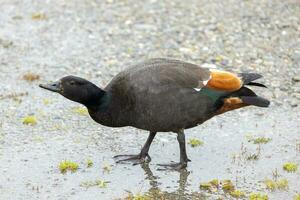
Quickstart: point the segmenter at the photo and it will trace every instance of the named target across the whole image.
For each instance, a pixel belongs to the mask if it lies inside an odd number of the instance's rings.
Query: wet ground
[[[282,169],[284,162],[294,162],[300,165],[300,76],[300,3],[296,0],[281,1],[277,0],[217,1],[158,1],[138,2],[129,0],[33,1],[1,0],[0,11],[0,189],[0,199],[125,199],[131,192],[134,196],[148,194],[149,198],[166,199],[228,199],[233,198],[221,189],[211,192],[199,189],[199,184],[214,179],[230,179],[236,188],[249,194],[254,191],[268,194],[269,199],[293,199],[296,194],[300,192],[300,169],[293,173],[288,173]],[[78,104],[68,101],[62,97],[43,90],[38,87],[39,83],[54,80],[69,74],[81,76],[103,86],[117,73],[131,64],[149,57],[172,57],[236,72],[245,71],[254,71],[265,75],[263,81],[269,88],[255,90],[260,94],[270,99],[272,103],[269,109],[250,108],[234,111],[212,119],[204,124],[186,131],[187,140],[194,138],[202,140],[204,145],[194,148],[188,145],[188,154],[191,160],[186,171],[177,172],[169,171],[158,171],[157,163],[165,163],[180,158],[176,135],[169,133],[158,133],[150,150],[152,161],[149,165],[135,166],[128,164],[115,164],[112,157],[118,153],[137,153],[145,141],[148,133],[132,128],[108,128],[95,123],[80,109]],[[287,179],[289,188],[282,190],[269,191],[264,183],[266,179]],[[64,160],[69,160],[79,163],[79,168],[76,172],[63,174],[59,171],[58,164]],[[34,126],[22,124],[23,117],[35,115],[37,122]],[[267,144],[253,144],[252,138],[258,137],[271,138]],[[40,76],[39,80],[27,81],[23,76],[32,73]],[[91,185],[91,181],[107,181],[103,188]],[[87,168],[87,159],[93,160],[93,167]]]

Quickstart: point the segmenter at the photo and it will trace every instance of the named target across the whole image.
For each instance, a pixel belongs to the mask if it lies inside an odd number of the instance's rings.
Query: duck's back
[[[182,128],[189,128],[205,121],[213,116],[212,110],[213,108],[213,103],[209,97],[198,92],[196,88],[201,87],[202,82],[209,79],[210,73],[208,69],[202,68],[196,65],[177,60],[165,59],[152,59],[131,67],[120,73],[106,86],[105,90],[110,92],[111,96],[111,105],[115,112],[117,112],[119,123],[123,123],[127,125],[132,126],[146,130],[155,131],[176,131]]]

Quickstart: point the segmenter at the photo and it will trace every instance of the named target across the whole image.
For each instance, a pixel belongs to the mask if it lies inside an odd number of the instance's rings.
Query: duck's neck
[[[109,96],[108,92],[105,91],[99,88],[96,89],[90,93],[90,95],[87,101],[83,103],[89,110],[95,110],[106,109],[108,105],[109,101]]]

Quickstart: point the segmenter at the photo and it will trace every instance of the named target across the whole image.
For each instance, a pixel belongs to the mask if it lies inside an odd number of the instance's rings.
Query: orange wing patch
[[[241,88],[243,83],[242,84],[242,80],[236,75],[232,73],[223,71],[211,70],[211,78],[208,82],[206,86],[209,88],[215,89],[218,90],[222,90],[232,92],[230,91],[235,91]]]
[[[243,103],[243,102],[240,98],[236,97],[232,97],[224,99],[224,103],[222,107],[217,111],[217,114],[221,114],[228,111],[236,109],[247,106],[247,104]]]

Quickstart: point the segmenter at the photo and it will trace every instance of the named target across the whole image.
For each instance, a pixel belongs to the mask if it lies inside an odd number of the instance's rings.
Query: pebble
[[[297,82],[294,86],[293,84],[292,90],[293,88],[293,92],[298,93],[300,93],[300,82]]]
[[[293,93],[292,96],[298,99],[300,99],[300,93]]]
[[[292,80],[292,81],[296,82],[300,82],[300,75],[297,75],[293,77]]]

